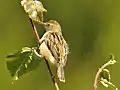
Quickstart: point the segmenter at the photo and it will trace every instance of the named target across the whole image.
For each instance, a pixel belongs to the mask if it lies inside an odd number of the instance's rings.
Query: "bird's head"
[[[43,23],[44,27],[45,27],[46,31],[50,31],[61,32],[61,28],[59,23],[58,22],[54,20],[50,20],[50,21]]]

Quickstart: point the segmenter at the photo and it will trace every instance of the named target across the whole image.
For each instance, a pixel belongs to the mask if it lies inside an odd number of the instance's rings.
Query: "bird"
[[[64,68],[66,64],[67,60],[67,56],[69,52],[69,50],[68,45],[63,36],[61,31],[61,27],[59,23],[57,21],[53,20],[49,20],[48,22],[43,23],[44,28],[45,26],[46,31],[43,36],[42,36],[40,40],[41,44],[39,47],[40,53],[42,56],[43,57],[51,63],[57,67],[57,74],[58,78],[61,82],[65,82]]]

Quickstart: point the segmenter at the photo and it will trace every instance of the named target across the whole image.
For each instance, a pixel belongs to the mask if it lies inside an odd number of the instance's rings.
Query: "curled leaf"
[[[116,60],[111,60],[107,63],[110,65],[117,63],[116,62]]]
[[[111,54],[109,59],[108,64],[109,65],[115,64],[117,61],[115,59],[114,55]]]
[[[34,21],[41,23],[43,22],[43,12],[47,12],[47,11],[43,6],[41,2],[36,0],[22,0],[21,3],[21,4],[24,8],[25,12],[28,13],[29,17]]]

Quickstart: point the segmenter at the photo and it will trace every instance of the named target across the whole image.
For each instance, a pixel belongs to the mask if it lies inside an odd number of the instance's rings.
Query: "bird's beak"
[[[47,10],[45,9],[42,11],[47,12]]]

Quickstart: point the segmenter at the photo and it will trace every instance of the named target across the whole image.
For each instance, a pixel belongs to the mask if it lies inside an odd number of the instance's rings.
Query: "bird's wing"
[[[67,56],[66,51],[67,46],[66,42],[61,34],[54,32],[48,32],[50,33],[46,34],[45,39],[44,39],[46,44],[48,48],[51,52],[53,56],[59,64],[60,60],[61,61],[64,63],[65,59],[67,59],[66,56]]]
[[[49,58],[49,59],[53,57],[55,58],[50,60],[52,62],[53,61],[57,63],[54,65],[57,65],[57,73],[59,80],[65,82],[64,69],[63,69],[66,63],[67,59],[68,50],[68,46],[62,35],[63,34],[61,34],[54,32],[49,32],[47,31],[43,36],[41,39],[43,43],[42,42],[41,48],[45,46],[46,50],[44,48],[43,52],[44,51],[50,52],[46,54],[45,52],[45,55],[48,56],[47,54],[49,54],[49,56],[53,56]]]
[[[39,47],[40,51],[40,53],[42,56],[43,57],[47,60],[54,64],[55,62],[56,64],[56,61],[54,57],[49,49],[47,44],[46,43],[47,39],[46,39],[50,33],[51,32],[46,32],[42,37],[40,40],[41,43]]]
[[[58,63],[60,59],[60,45],[61,47],[60,42],[56,33],[52,32],[50,32],[50,33],[46,35],[45,40],[45,42],[48,48],[53,56],[56,60]]]
[[[54,58],[55,58],[56,62],[62,64],[63,62],[63,66],[65,66],[67,59],[68,50],[68,46],[66,42],[61,34],[55,32],[47,31],[43,36],[41,39],[41,42],[45,42],[46,45],[49,50]]]

